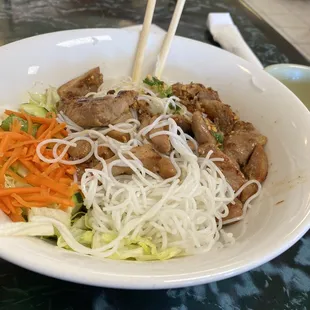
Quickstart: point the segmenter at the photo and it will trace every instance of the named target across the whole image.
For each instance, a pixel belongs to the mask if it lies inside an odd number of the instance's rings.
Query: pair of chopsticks
[[[148,38],[156,4],[156,0],[148,0],[147,6],[144,19],[142,30],[140,34],[139,41],[137,47],[133,69],[132,74],[132,78],[133,82],[137,83],[141,78],[141,72],[144,59],[145,50],[147,43]],[[157,78],[161,77],[171,45],[174,36],[179,23],[179,22],[183,9],[186,0],[178,0],[167,32],[160,51],[154,74]]]

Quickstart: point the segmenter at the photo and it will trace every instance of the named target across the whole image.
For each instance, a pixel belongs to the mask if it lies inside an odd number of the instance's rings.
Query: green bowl
[[[286,86],[303,102],[308,109],[310,109],[310,67],[306,66],[299,65],[293,64],[275,64],[277,65],[272,65],[265,68],[266,73],[267,72],[283,83]]]

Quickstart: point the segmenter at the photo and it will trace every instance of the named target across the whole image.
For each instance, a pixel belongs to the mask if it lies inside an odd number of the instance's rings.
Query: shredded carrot
[[[13,140],[22,141],[26,141],[30,139],[22,133],[24,132],[15,133],[17,132],[0,132],[0,139],[6,136],[8,136]]]
[[[59,182],[70,186],[72,184],[72,180],[67,178],[61,178],[60,177]]]
[[[53,136],[59,132],[61,132],[66,126],[66,124],[62,123],[60,124],[59,124],[56,126],[55,127],[51,132],[52,137]]]
[[[25,220],[21,214],[9,214],[10,219],[14,222],[25,222]]]
[[[1,140],[0,147],[0,157],[3,157],[4,155],[4,154],[8,148],[9,144],[9,139],[10,141],[9,135],[7,135]]]
[[[53,137],[58,139],[62,139],[65,137],[59,132],[55,134],[54,133]]]
[[[47,118],[42,118],[29,115],[24,112],[14,112],[7,109],[5,112],[8,116],[13,114],[27,121],[28,130],[26,132],[22,130],[22,124],[20,120],[14,119],[9,131],[0,130],[0,209],[4,212],[14,221],[25,221],[21,213],[31,207],[39,207],[50,206],[57,204],[57,208],[64,209],[73,206],[72,195],[79,190],[78,185],[73,183],[73,175],[76,171],[75,166],[69,166],[58,163],[48,163],[41,160],[37,155],[36,149],[38,144],[44,140],[52,138],[62,139],[68,135],[66,129],[66,124],[57,122],[55,113],[50,113]],[[15,181],[26,184],[24,187],[5,188],[5,175],[12,177]],[[41,153],[47,158],[54,158],[52,147],[55,145],[45,145],[41,149]],[[10,168],[21,169],[21,164],[29,173],[23,178]],[[65,146],[60,146],[57,151],[58,156],[63,152]],[[34,126],[39,126],[35,136],[32,135]],[[68,160],[69,156],[66,152],[63,158]]]
[[[58,169],[57,171],[54,171],[54,175],[53,179],[58,180],[63,177],[65,176],[65,170],[64,168],[60,168],[62,169]]]
[[[2,156],[8,158],[12,156],[13,152],[14,151],[8,151],[6,152],[5,152],[4,156]],[[0,160],[1,161],[4,159],[2,158]]]
[[[18,203],[13,202],[12,204],[16,206],[20,206],[29,208],[34,207],[45,207],[52,203],[56,203],[61,204],[68,207],[70,206],[74,206],[74,204],[72,200],[60,198],[58,197],[47,196],[43,197],[45,199],[43,200],[42,201],[41,197],[31,197],[34,198],[33,201],[27,201],[19,195],[15,194],[12,194],[11,197],[15,199]]]
[[[36,138],[37,138],[41,136],[43,132],[45,132],[48,127],[49,127],[48,124],[42,124],[38,129],[36,134]]]
[[[28,124],[28,128],[27,133],[30,135],[32,135],[33,131],[33,125],[30,115],[24,112],[24,111],[20,112],[23,114],[26,119]]]
[[[56,118],[56,114],[53,112],[48,112],[46,115],[47,118]]]
[[[0,171],[0,185],[4,185],[5,179],[5,174],[7,170],[17,159],[17,157],[13,157],[12,155],[12,157],[8,159],[2,167]]]
[[[18,187],[13,188],[1,188],[0,191],[0,197],[10,196],[12,194],[17,193],[15,194],[38,193],[42,191],[43,190],[39,187]]]
[[[19,147],[32,144],[37,144],[41,142],[42,141],[44,140],[32,140],[30,141],[26,141],[17,143],[13,145],[10,145],[8,149],[9,150]]]
[[[40,207],[47,206],[47,203],[45,202],[28,202],[23,199],[23,198],[16,194],[12,194],[11,197],[15,199],[18,203],[16,204],[14,201],[12,202],[13,206],[18,206],[30,208],[33,207]]]
[[[74,183],[72,183],[72,186],[71,184],[70,188],[73,196],[73,193],[77,192],[78,190],[79,192],[79,188],[78,184]]]
[[[19,195],[19,197],[23,199],[26,203],[30,202],[39,203],[45,203],[45,206],[52,203],[56,203],[68,206],[73,206],[73,202],[71,198],[69,199],[64,198],[53,195],[53,196],[46,194],[47,195],[32,194],[30,195]],[[12,197],[13,197],[15,198],[16,197],[12,195]]]
[[[49,168],[51,164],[47,163],[41,161],[40,163],[35,163],[35,166],[43,173],[45,173],[48,168]]]
[[[31,145],[28,149],[27,156],[31,156],[31,159],[36,153],[36,145]]]
[[[60,131],[61,135],[63,135],[65,137],[69,136],[68,135],[68,131],[64,129]]]
[[[20,163],[32,173],[39,175],[41,174],[41,171],[38,169],[36,167],[33,163],[30,162],[32,161],[28,161],[21,159],[20,158]]]
[[[52,137],[52,130],[56,123],[56,119],[52,119],[52,120],[49,126],[38,138],[39,139],[48,139]],[[40,160],[37,154],[35,152],[34,158],[33,156],[33,161],[38,163]],[[43,154],[47,147],[47,145],[43,145],[41,148],[41,154],[42,152]]]
[[[66,173],[72,175],[76,172],[76,168],[74,166],[70,166],[66,169]]]
[[[55,119],[53,118],[45,118],[33,116],[30,116],[33,123],[44,124],[49,124]],[[23,113],[18,112],[9,110],[5,110],[4,114],[5,113],[7,115],[11,115],[13,114],[21,118],[26,119]]]
[[[5,206],[9,209],[11,213],[15,214],[16,212],[16,210],[12,203],[11,198],[6,196],[7,197],[1,197],[1,200]]]
[[[14,118],[13,121],[11,129],[12,132],[19,132],[21,129],[21,123],[18,119]]]
[[[6,214],[10,214],[10,209],[6,207],[4,203],[1,202],[0,205],[0,209]]]
[[[46,149],[44,152],[44,156],[48,158],[53,158],[53,151],[50,149]]]
[[[38,178],[36,175],[32,174],[28,174],[25,178],[28,183],[34,186],[39,186],[43,185],[48,187],[57,192],[62,194],[66,196],[71,196],[73,193],[70,194],[70,190],[69,187],[63,184],[56,183],[56,182],[51,179],[41,176],[43,177]]]
[[[49,126],[39,137],[39,139],[43,139],[42,138],[46,139],[51,137],[52,136],[51,133],[52,129],[55,127],[56,123],[56,119],[51,119],[50,124],[49,122]]]
[[[43,173],[43,175],[47,176],[52,172],[60,167],[58,163],[56,163],[49,165],[49,166]]]

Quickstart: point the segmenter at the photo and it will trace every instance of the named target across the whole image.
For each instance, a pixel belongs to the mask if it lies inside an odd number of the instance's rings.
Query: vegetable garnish
[[[169,86],[164,82],[160,80],[157,77],[153,76],[154,77],[147,76],[143,81],[143,83],[149,86],[153,89],[155,90],[155,92],[159,93],[160,97],[164,98],[167,97],[171,97],[173,94],[171,86]]]
[[[31,115],[25,112],[14,112],[6,109],[5,113],[8,117],[1,123],[0,142],[0,209],[11,218],[12,221],[24,221],[22,214],[22,208],[43,207],[49,207],[64,209],[74,206],[73,195],[78,191],[78,186],[73,183],[73,175],[76,170],[74,166],[69,166],[58,163],[51,164],[41,161],[36,154],[36,146],[45,139],[54,138],[63,138],[67,136],[66,128],[66,124],[60,124],[57,122],[54,114],[50,113],[45,118]],[[53,158],[50,150],[41,148],[41,151],[46,158]],[[54,181],[57,176],[57,182]]]

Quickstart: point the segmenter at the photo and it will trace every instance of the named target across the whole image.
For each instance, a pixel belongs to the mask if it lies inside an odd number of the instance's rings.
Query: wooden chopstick
[[[142,30],[140,34],[139,40],[135,56],[135,59],[132,74],[132,79],[135,83],[139,81],[141,77],[141,71],[144,58],[145,49],[150,30],[150,28],[152,21],[156,3],[156,0],[148,0],[147,6],[144,19]]]
[[[156,65],[155,71],[154,75],[158,78],[160,79],[161,76],[166,62],[167,57],[169,53],[172,41],[177,29],[181,16],[186,0],[178,0],[172,19],[170,23],[169,28],[162,45],[161,48]]]

